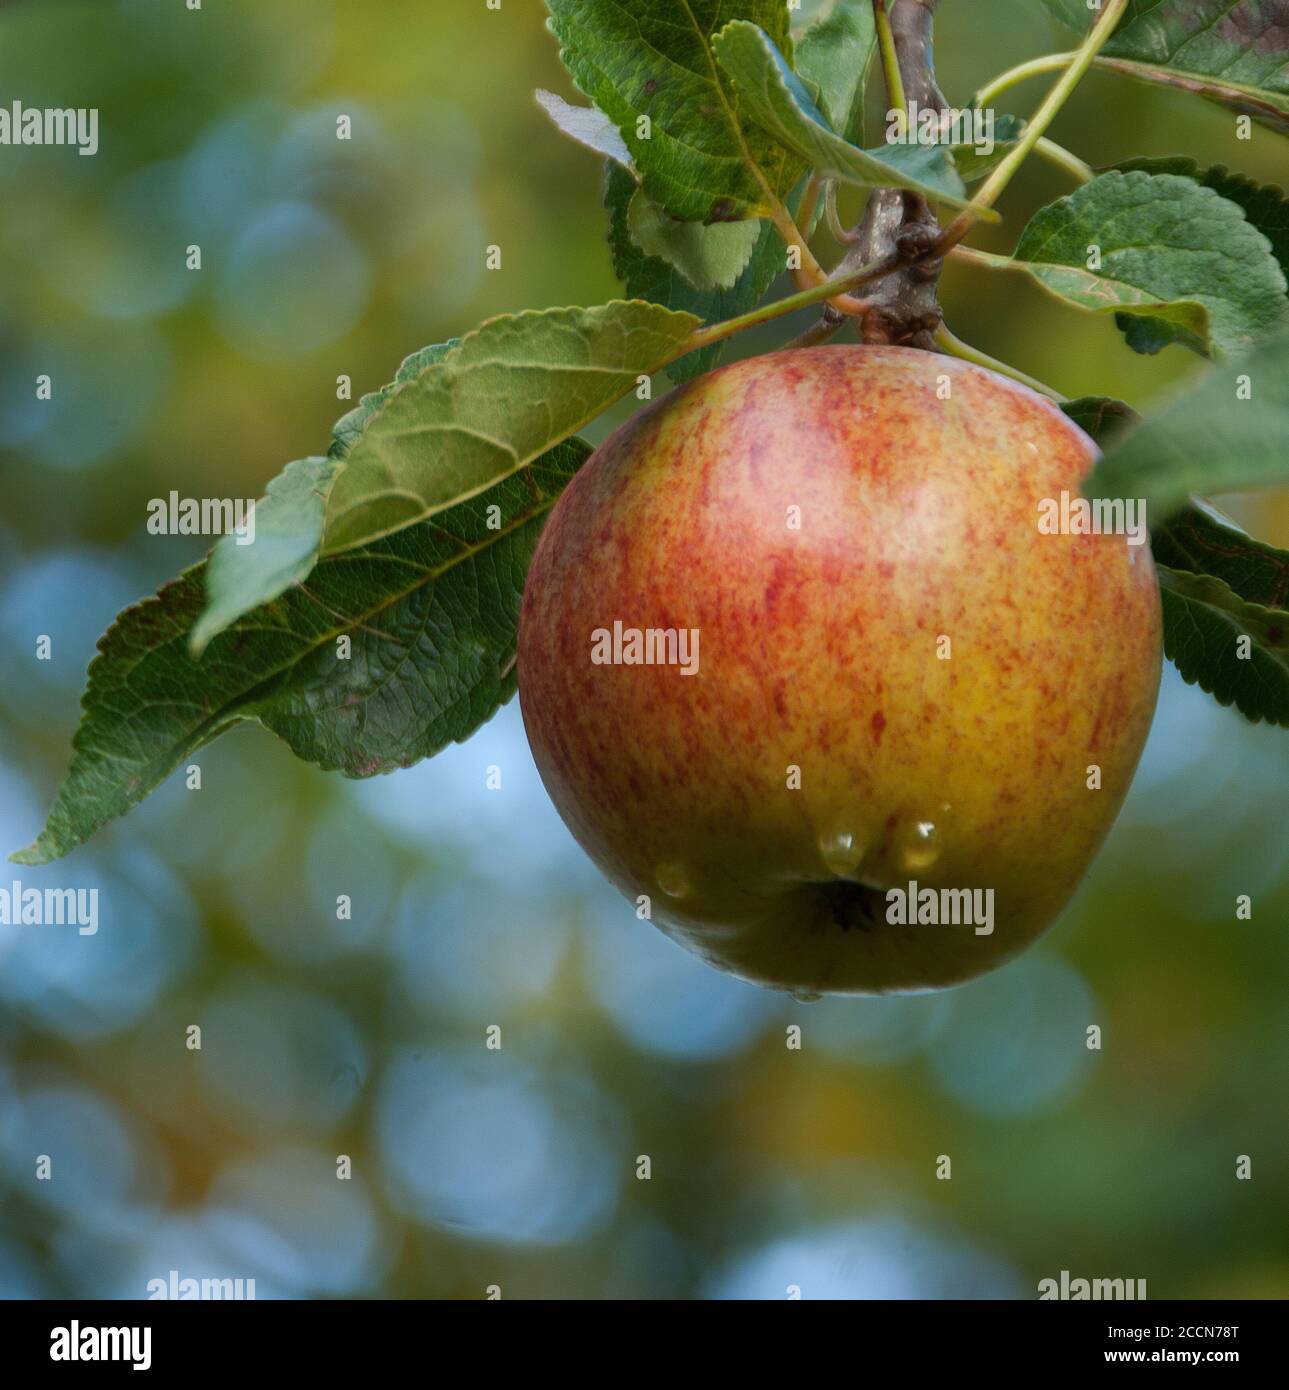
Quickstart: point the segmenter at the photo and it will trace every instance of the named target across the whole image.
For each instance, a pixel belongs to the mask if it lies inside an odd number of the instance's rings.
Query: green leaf
[[[308,576],[315,566],[322,540],[327,500],[343,459],[375,413],[397,386],[417,375],[424,366],[441,359],[460,341],[455,339],[425,347],[405,359],[392,383],[366,396],[335,425],[329,456],[296,461],[268,485],[266,498],[257,505],[255,539],[250,545],[238,545],[236,536],[226,536],[217,543],[206,566],[207,605],[191,634],[193,654],[200,654],[212,637],[229,626],[237,618],[272,599]]]
[[[1154,531],[1151,547],[1160,572],[1163,598],[1165,650],[1188,682],[1198,684],[1225,705],[1234,704],[1249,719],[1289,724],[1289,572],[1289,553],[1253,539],[1205,502],[1186,507]],[[1235,646],[1241,634],[1250,638],[1248,654],[1242,656]]]
[[[993,132],[993,148],[986,155],[977,144],[969,142],[953,144],[949,148],[959,175],[966,184],[975,181],[990,173],[1017,144],[1024,130],[1025,121],[1012,114],[1001,114],[994,117]]]
[[[613,122],[601,111],[594,107],[580,107],[572,105],[556,94],[540,89],[535,92],[536,102],[563,133],[586,148],[611,159],[628,169],[633,168],[630,152]]]
[[[1289,613],[1282,612],[1289,601],[1289,553],[1253,539],[1203,501],[1184,507],[1152,530],[1151,549],[1161,581],[1164,650],[1188,683],[1197,684],[1225,705],[1234,704],[1247,718],[1289,725]],[[1120,401],[1092,397],[1064,403],[1061,408],[1105,450],[1139,419],[1134,412]],[[1250,654],[1241,657],[1235,644],[1241,634],[1250,637]]]
[[[331,458],[308,458],[290,463],[281,475],[268,484],[266,497],[255,506],[255,538],[243,547],[234,534],[225,535],[213,548],[206,570],[207,605],[191,635],[193,653],[199,654],[214,635],[228,627],[236,618],[269,601],[308,576],[317,563],[328,494],[341,461]]]
[[[638,377],[654,373],[676,357],[701,320],[641,301],[617,301],[594,308],[563,308],[499,316],[465,337],[455,349],[394,389],[354,443],[331,489],[322,553],[333,553],[366,543],[427,518],[518,471],[636,386]]]
[[[739,100],[715,62],[710,45],[711,34],[732,17],[743,17],[762,25],[785,50],[791,51],[786,7],[781,0],[548,0],[552,29],[561,44],[561,57],[580,90],[618,126],[650,197],[676,219],[708,223],[734,221],[771,213],[767,192],[781,199],[804,173],[802,162],[754,126],[745,124]],[[640,118],[648,117],[648,135],[641,135]]]
[[[746,267],[763,230],[759,220],[705,225],[701,223],[676,221],[655,204],[643,189],[637,189],[628,206],[627,223],[632,239],[645,255],[659,258],[678,269],[696,290],[730,289]]]
[[[1183,506],[1189,497],[1248,488],[1276,486],[1289,482],[1289,333],[1258,345],[1240,361],[1223,362],[1187,388],[1172,403],[1112,445],[1094,469],[1085,488],[1087,495],[1145,499],[1152,526]]]
[[[675,267],[660,258],[647,256],[633,241],[627,227],[628,208],[637,188],[634,178],[612,163],[606,169],[605,204],[610,214],[609,242],[615,271],[631,296],[661,304],[669,308],[690,313],[707,322],[718,322],[752,310],[786,266],[784,246],[772,224],[761,223],[756,247],[746,269],[730,289],[696,290]],[[667,366],[668,375],[679,384],[713,368],[722,355],[727,344],[720,341],[687,354]]]
[[[1122,172],[1141,171],[1150,174],[1169,174],[1189,178],[1240,206],[1244,210],[1247,221],[1267,238],[1272,251],[1283,272],[1289,277],[1289,199],[1281,188],[1273,185],[1263,185],[1248,177],[1218,164],[1202,170],[1196,160],[1184,156],[1152,158],[1144,157],[1125,161],[1113,166]]]
[[[1191,603],[1200,602],[1238,621],[1240,630],[1249,633],[1265,650],[1289,653],[1289,612],[1246,601],[1219,577],[1186,570],[1179,570],[1157,562],[1161,573],[1161,586]],[[1289,695],[1289,679],[1285,692]]]
[[[1289,606],[1289,553],[1252,538],[1206,502],[1186,507],[1154,530],[1151,548],[1157,560],[1175,570],[1214,576],[1229,586],[1242,599],[1271,609],[1283,609]]]
[[[1275,129],[1289,133],[1289,4],[1284,0],[1132,0],[1097,61],[1099,66],[1140,79],[1198,93],[1231,110],[1252,115]],[[1050,12],[1075,29],[1085,31],[1096,14],[1079,0],[1043,0]]]
[[[359,549],[322,559],[308,580],[213,638],[200,663],[189,652],[189,635],[203,605],[205,565],[190,569],[152,598],[124,611],[104,636],[90,670],[71,766],[38,841],[11,857],[18,863],[40,864],[61,856],[142,800],[178,765],[239,721],[256,721],[284,740],[297,755],[325,769],[360,778],[406,766],[468,736],[512,696],[519,607],[529,560],[547,513],[591,449],[583,440],[565,440],[518,475],[426,522]],[[347,660],[338,651],[338,639],[347,636],[353,645]]]
[[[1170,345],[1177,344],[1203,355],[1207,355],[1206,320],[1198,331],[1193,323],[1185,315],[1173,316],[1162,314],[1150,318],[1126,313],[1116,313],[1115,324],[1121,330],[1128,348],[1141,355],[1155,355]]]
[[[1089,396],[1065,401],[1061,403],[1060,409],[1104,450],[1121,432],[1135,424],[1139,418],[1134,410],[1123,402],[1111,397]]]
[[[333,428],[333,441],[328,453],[333,458],[345,458],[371,420],[398,387],[417,376],[427,366],[441,361],[462,342],[460,338],[451,338],[440,344],[428,345],[407,356],[400,365],[393,381],[373,392],[364,394],[360,399],[359,404],[341,418]]]
[[[1169,175],[1108,172],[1038,212],[1022,233],[1015,256],[1043,287],[1071,303],[1091,311],[1165,320],[1171,334],[1195,349],[1227,354],[1242,351],[1258,338],[1289,324],[1285,277],[1263,236],[1247,222],[1240,207],[1190,179]],[[1094,271],[1087,266],[1091,247],[1099,248],[1100,264]]]
[[[1163,606],[1165,652],[1188,683],[1197,684],[1224,705],[1234,704],[1248,719],[1289,727],[1289,613],[1244,601],[1219,578],[1172,569],[1157,562]]]
[[[849,142],[862,144],[864,131],[864,93],[867,76],[876,47],[876,35],[871,0],[839,0],[831,12],[816,20],[796,44],[795,64],[797,73],[814,87],[819,95],[818,106],[830,128]]]
[[[1086,31],[1090,26],[1091,20],[1096,17],[1096,11],[1089,9],[1086,0],[1041,0],[1046,8],[1059,20],[1075,30]]]
[[[738,20],[726,25],[711,41],[722,68],[731,78],[751,117],[807,165],[854,184],[905,188],[956,207],[966,206],[965,189],[946,145],[889,144],[872,151],[861,150],[834,133],[770,36],[753,24]]]
[[[1122,172],[1141,171],[1150,174],[1170,174],[1190,178],[1243,208],[1248,222],[1266,237],[1282,272],[1289,276],[1289,202],[1279,187],[1259,184],[1220,165],[1201,171],[1196,161],[1186,157],[1133,158],[1113,166]],[[1151,354],[1178,340],[1162,320],[1136,319],[1119,323],[1134,351]]]

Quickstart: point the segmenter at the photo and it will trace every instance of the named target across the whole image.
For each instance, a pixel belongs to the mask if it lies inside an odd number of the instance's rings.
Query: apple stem
[[[1059,404],[1067,398],[1049,386],[1018,369],[989,355],[958,338],[942,323],[935,335],[936,345],[945,353],[1009,377]]]

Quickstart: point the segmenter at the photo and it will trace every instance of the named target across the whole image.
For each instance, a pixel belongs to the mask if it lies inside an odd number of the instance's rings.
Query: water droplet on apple
[[[854,873],[863,859],[866,847],[858,836],[847,830],[825,832],[821,835],[818,842],[820,852],[826,866],[832,873],[840,877],[847,877]]]
[[[939,857],[941,849],[940,836],[935,824],[931,820],[915,818],[904,827],[900,837],[899,846],[900,861],[904,869],[911,872],[928,869]]]
[[[690,894],[692,887],[688,874],[683,866],[674,862],[670,862],[660,866],[656,871],[655,877],[659,888],[665,896],[678,900],[685,898]]]

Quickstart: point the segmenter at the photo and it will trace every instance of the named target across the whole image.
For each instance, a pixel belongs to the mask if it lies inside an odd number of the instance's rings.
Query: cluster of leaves
[[[92,664],[71,767],[40,839],[14,858],[34,864],[60,856],[149,793],[177,764],[239,720],[257,720],[318,766],[361,777],[403,766],[468,736],[513,694],[518,612],[527,565],[544,518],[589,451],[575,431],[664,369],[680,383],[712,367],[723,345],[699,329],[752,311],[780,273],[807,182],[824,180],[914,191],[944,209],[966,207],[970,190],[1023,135],[1019,120],[1001,117],[991,159],[969,146],[867,141],[863,100],[877,42],[871,0],[837,0],[801,34],[792,33],[785,0],[548,0],[551,26],[570,76],[590,106],[537,94],[556,126],[602,159],[610,252],[628,298],[600,306],[508,314],[406,359],[394,379],[338,422],[327,454],[290,463],[259,503],[254,544],[223,540],[206,561],[115,620]],[[1069,403],[1070,414],[1103,440],[1107,452],[1091,483],[1097,494],[1144,497],[1156,519],[1170,654],[1185,675],[1249,716],[1289,724],[1288,612],[1281,611],[1289,560],[1188,502],[1192,494],[1284,481],[1289,395],[1289,208],[1281,191],[1183,159],[1133,161],[1106,171],[1032,218],[1008,262],[1075,307],[1111,315],[1137,352],[1178,344],[1213,360],[1210,376],[1182,400],[1144,424],[1110,398]],[[1197,91],[1279,129],[1289,130],[1288,31],[1283,0],[1223,2],[1221,26],[1198,0],[1133,0],[1098,61],[1116,71]],[[1058,18],[1085,26],[1083,0],[1045,0]],[[1252,640],[1253,660],[1232,660],[1236,636]]]

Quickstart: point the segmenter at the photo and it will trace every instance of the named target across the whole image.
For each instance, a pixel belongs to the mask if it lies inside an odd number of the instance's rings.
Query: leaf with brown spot
[[[1138,79],[1196,93],[1234,111],[1244,113],[1281,132],[1289,134],[1289,0],[1132,0],[1097,60],[1097,66]],[[1085,32],[1096,15],[1083,0],[1043,0],[1049,10],[1069,26]]]

